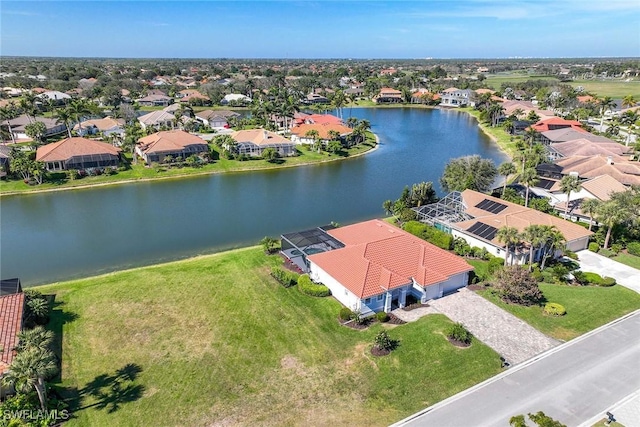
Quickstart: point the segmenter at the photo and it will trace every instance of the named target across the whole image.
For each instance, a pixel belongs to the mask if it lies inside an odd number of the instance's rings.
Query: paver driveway
[[[453,321],[462,323],[474,336],[500,354],[512,365],[518,364],[561,343],[543,334],[528,324],[471,291],[463,287],[457,292],[429,302],[432,308],[448,317]]]

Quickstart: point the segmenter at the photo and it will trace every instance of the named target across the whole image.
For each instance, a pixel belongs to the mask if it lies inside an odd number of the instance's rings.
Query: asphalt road
[[[462,427],[491,426],[508,427],[511,416],[541,411],[568,426],[576,426],[604,412],[619,401],[640,388],[640,310],[632,314],[551,350],[544,354],[512,369],[395,424],[393,426],[458,426]]]

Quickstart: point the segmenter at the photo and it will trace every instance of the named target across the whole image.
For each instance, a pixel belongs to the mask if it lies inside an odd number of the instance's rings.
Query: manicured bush
[[[601,277],[599,274],[590,272],[575,271],[573,274],[576,281],[582,285],[591,285],[608,287],[616,284],[615,279],[610,277]]]
[[[446,332],[446,336],[451,339],[467,344],[471,343],[473,335],[465,328],[463,324],[459,323],[454,323],[448,328]]]
[[[617,283],[616,282],[615,278],[605,276],[600,284],[598,284],[598,286],[607,287],[613,286]]]
[[[561,304],[555,303],[547,303],[544,308],[544,313],[549,315],[558,316],[562,316],[566,314],[566,309]]]
[[[388,321],[389,321],[389,315],[385,312],[379,312],[375,314],[378,321],[384,323]]]
[[[575,252],[567,250],[565,250],[564,255],[569,258],[573,260],[578,260],[578,256]]]
[[[589,251],[595,252],[596,253],[598,252],[600,248],[598,244],[599,243],[594,242],[590,242],[588,247]]]
[[[611,244],[610,250],[616,255],[620,253],[622,251],[623,247],[621,244],[617,243],[612,245]]]
[[[342,321],[346,321],[351,320],[354,316],[354,312],[348,308],[346,307],[342,307],[339,313],[339,316]]]
[[[604,248],[599,250],[598,254],[603,256],[606,257],[610,258],[616,255],[617,254],[613,251],[609,249],[604,249]]]
[[[330,290],[322,284],[317,284],[312,282],[307,273],[303,275],[299,276],[297,283],[300,291],[307,295],[318,297],[323,297],[330,296],[331,294]]]
[[[380,350],[390,351],[394,349],[397,345],[397,341],[390,338],[387,332],[383,330],[376,335],[374,339],[374,347]]]
[[[636,256],[640,256],[640,242],[633,241],[635,242],[628,243],[627,246],[627,250],[629,254]]]
[[[279,267],[273,267],[271,271],[271,275],[282,285],[286,288],[296,285],[298,278],[298,274],[293,272],[287,271]]]

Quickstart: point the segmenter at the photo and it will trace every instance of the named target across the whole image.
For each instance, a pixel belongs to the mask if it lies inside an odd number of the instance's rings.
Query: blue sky
[[[253,58],[466,58],[640,56],[640,0],[532,0],[360,1],[190,1],[172,2],[86,1],[64,2],[6,1],[1,2],[0,51],[2,55],[106,57]]]

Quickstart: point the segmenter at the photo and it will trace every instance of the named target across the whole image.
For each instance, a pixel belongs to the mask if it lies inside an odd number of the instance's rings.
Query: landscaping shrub
[[[615,278],[605,276],[600,284],[598,284],[598,286],[607,287],[613,286],[617,283],[616,282]]]
[[[544,301],[544,297],[535,279],[532,275],[526,268],[519,266],[508,266],[496,272],[494,286],[498,294],[505,302],[528,306],[540,303]]]
[[[330,291],[327,287],[322,284],[317,284],[312,282],[307,273],[298,277],[297,283],[300,291],[307,295],[318,297],[325,297],[331,295]]]
[[[616,255],[620,253],[622,251],[623,247],[621,244],[617,243],[612,245],[611,244],[610,250]]]
[[[286,288],[293,286],[297,283],[299,274],[293,272],[287,271],[279,267],[273,267],[271,271],[271,275],[282,285]]]
[[[556,283],[562,283],[566,282],[568,273],[569,273],[569,269],[563,265],[561,264],[557,264],[552,267],[551,268],[551,273],[553,278]]]
[[[415,221],[407,221],[403,227],[404,230],[443,249],[448,250],[452,248],[453,244],[453,236],[447,233],[437,229],[435,227]]]
[[[339,316],[342,321],[346,321],[351,320],[354,316],[354,312],[348,308],[346,307],[342,307],[339,313]]]
[[[487,267],[487,273],[491,275],[503,267],[504,263],[504,259],[498,257],[494,257],[489,260],[489,263]]]
[[[595,252],[596,253],[598,252],[600,248],[599,244],[595,242],[591,242],[588,247],[589,251]]]
[[[376,335],[374,339],[374,347],[380,350],[390,351],[394,349],[397,345],[397,341],[390,338],[387,332],[383,330]]]
[[[455,323],[450,326],[447,330],[446,335],[449,338],[466,344],[470,344],[472,340],[473,335],[460,323]]]
[[[606,257],[610,258],[616,255],[616,253],[609,249],[603,249],[600,249],[598,253],[599,254]]]
[[[453,249],[456,254],[460,256],[465,256],[471,253],[471,249],[472,250],[470,246],[465,240],[460,238],[456,238],[453,242]]]
[[[578,256],[575,252],[567,250],[565,250],[564,255],[569,258],[573,260],[578,260]]]
[[[591,285],[608,287],[616,284],[615,279],[610,277],[603,277],[596,273],[589,272],[575,271],[573,274],[575,280],[582,285]]]
[[[385,312],[379,312],[375,314],[378,321],[384,323],[390,320],[389,315]]]
[[[633,241],[635,242],[628,243],[627,246],[627,250],[629,254],[636,256],[640,256],[640,242]]]
[[[558,316],[562,316],[566,314],[566,309],[561,304],[555,303],[547,303],[544,308],[544,313],[549,315]]]

